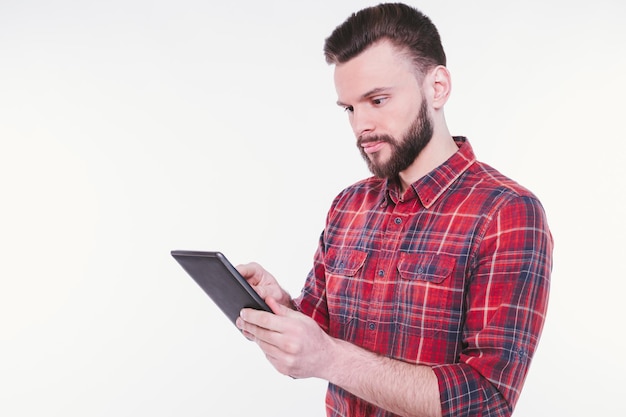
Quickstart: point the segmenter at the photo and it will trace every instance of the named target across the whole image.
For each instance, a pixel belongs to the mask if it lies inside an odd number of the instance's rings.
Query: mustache
[[[395,143],[395,141],[391,136],[387,135],[368,135],[367,137],[359,136],[357,139],[357,146],[360,147],[363,145],[368,143],[379,142],[391,143],[391,144]]]

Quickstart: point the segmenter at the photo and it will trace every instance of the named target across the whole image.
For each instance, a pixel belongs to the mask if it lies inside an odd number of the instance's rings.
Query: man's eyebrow
[[[364,100],[374,95],[382,93],[390,90],[392,88],[388,87],[376,87],[361,95],[360,97],[360,101]],[[338,100],[336,105],[344,107],[348,105]]]

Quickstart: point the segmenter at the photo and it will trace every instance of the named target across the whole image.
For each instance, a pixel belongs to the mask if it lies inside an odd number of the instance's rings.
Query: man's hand
[[[267,302],[267,298],[272,298],[276,300],[281,304],[290,308],[293,308],[293,306],[290,295],[284,290],[280,286],[274,276],[264,269],[261,265],[255,262],[236,266],[236,268],[239,272],[260,296],[263,299]]]
[[[296,378],[320,377],[325,379],[324,370],[330,362],[328,356],[334,340],[324,332],[313,319],[297,311],[291,309],[279,303],[273,297],[267,297],[265,300],[275,314],[265,312],[252,309],[243,309],[236,323],[238,327],[248,339],[255,341],[263,351],[270,362],[280,373]]]
[[[264,296],[265,301],[274,313],[252,309],[242,309],[235,324],[249,340],[255,341],[265,354],[270,363],[281,373],[296,378],[316,377],[329,381],[366,400],[396,414],[411,416],[441,416],[441,410],[438,381],[431,367],[407,363],[381,356],[345,341],[333,338],[323,331],[312,318],[291,308],[290,303],[280,303],[272,296]],[[238,267],[261,294],[284,294],[273,276],[256,264]]]

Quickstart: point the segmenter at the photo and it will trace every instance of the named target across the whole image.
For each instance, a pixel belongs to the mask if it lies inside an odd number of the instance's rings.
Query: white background
[[[368,174],[357,150],[344,113],[336,106],[331,67],[326,66],[321,51],[324,38],[352,12],[375,1],[222,1],[176,0],[52,1],[0,0],[0,416],[322,416],[325,381],[291,379],[275,372],[254,344],[247,342],[169,255],[171,249],[222,250],[235,264],[256,260],[272,271],[293,295],[298,293],[308,271],[327,209],[336,192]],[[500,2],[484,1],[414,1],[439,27],[453,77],[453,93],[446,112],[452,133],[469,137],[479,157],[534,191],[545,205],[556,244],[550,309],[542,339],[515,416],[553,416],[624,415],[624,358],[625,202],[624,126],[626,3],[617,0]]]

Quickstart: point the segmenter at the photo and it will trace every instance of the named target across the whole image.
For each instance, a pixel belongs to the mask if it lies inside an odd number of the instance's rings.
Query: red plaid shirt
[[[542,330],[547,307],[553,243],[542,205],[532,193],[490,167],[477,161],[468,140],[458,136],[459,151],[446,162],[416,182],[402,196],[394,182],[373,178],[366,179],[342,191],[332,203],[314,260],[314,266],[296,303],[300,310],[315,319],[328,334],[382,355],[406,362],[431,366],[438,378],[443,416],[509,416],[516,403]],[[394,415],[354,396],[335,385],[329,384],[326,401],[328,416],[390,416]]]

